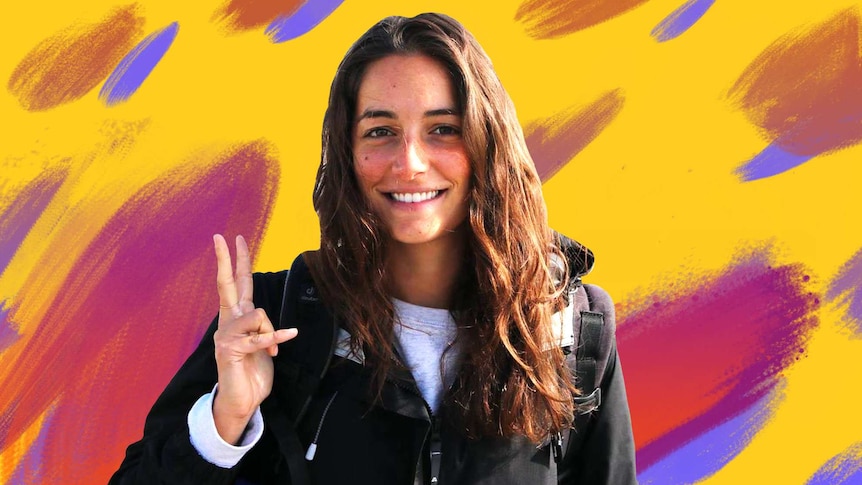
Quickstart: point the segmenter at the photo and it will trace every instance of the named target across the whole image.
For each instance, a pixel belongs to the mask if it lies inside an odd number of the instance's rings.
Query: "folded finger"
[[[292,328],[290,329],[282,329],[274,332],[258,333],[254,333],[240,338],[236,344],[235,349],[239,352],[245,354],[250,354],[262,350],[266,350],[272,356],[276,355],[269,348],[274,347],[277,354],[277,345],[293,338],[297,335],[297,329]]]

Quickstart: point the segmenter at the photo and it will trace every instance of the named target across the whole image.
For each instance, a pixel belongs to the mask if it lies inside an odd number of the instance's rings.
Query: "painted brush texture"
[[[265,33],[269,36],[273,43],[279,43],[294,39],[303,35],[310,31],[324,20],[330,15],[342,4],[344,0],[309,0],[291,15],[284,15],[277,18],[266,28]]]
[[[806,485],[830,485],[857,484],[862,483],[862,442],[858,442],[834,457],[821,467],[806,483]]]
[[[107,222],[81,255],[35,331],[4,354],[0,376],[0,449],[5,449],[45,411],[55,406],[49,421],[19,467],[40,463],[44,483],[105,483],[122,458],[126,446],[140,436],[144,416],[163,387],[195,345],[217,309],[211,236],[218,231],[230,236],[241,232],[253,244],[261,239],[273,206],[279,181],[279,165],[267,143],[257,142],[231,148],[213,161],[205,153],[184,168],[173,171],[142,188]]]
[[[261,27],[270,23],[277,18],[283,16],[290,16],[304,4],[307,0],[284,0],[276,2],[272,1],[246,0],[229,0],[214,14],[214,19],[226,27],[228,31],[235,32],[245,31]]]
[[[599,135],[616,117],[622,109],[625,99],[620,88],[605,93],[585,107],[572,107],[548,119],[530,123],[524,128],[526,142],[541,180],[546,182]]]
[[[667,17],[658,24],[651,32],[651,36],[659,42],[664,42],[675,38],[681,35],[690,29],[694,24],[700,20],[707,11],[715,2],[715,0],[690,0],[675,10]]]
[[[515,15],[515,21],[523,24],[528,35],[537,39],[550,39],[562,37],[599,24],[618,16],[647,2],[649,0],[528,0],[521,4]]]
[[[126,100],[137,91],[171,46],[177,34],[179,27],[178,23],[174,23],[149,35],[145,38],[130,52],[124,57],[108,78],[100,91],[99,96],[107,106],[111,106]]]
[[[637,475],[640,485],[656,485],[665,484],[670,485],[696,483],[712,475],[733,459],[748,444],[754,436],[768,421],[777,402],[781,397],[781,386],[736,416],[699,436]]]
[[[16,330],[8,319],[9,309],[9,304],[5,301],[0,301],[0,355],[9,346],[18,340],[20,336]]]
[[[638,447],[638,468],[642,471],[726,422],[747,412],[759,413],[756,406],[777,387],[783,370],[803,355],[810,333],[818,323],[814,312],[821,302],[813,291],[804,267],[800,264],[775,265],[768,246],[741,255],[717,276],[680,278],[652,296],[621,304],[618,313],[624,316],[618,334],[620,352],[623,356],[632,415]],[[707,474],[714,470],[714,462],[706,457],[700,464],[690,464]],[[744,441],[738,441],[734,449],[725,452],[734,454],[742,449]]]
[[[783,36],[766,48],[743,72],[729,91],[730,98],[761,131],[767,140],[776,144],[781,150],[799,157],[807,156],[811,157],[848,147],[862,141],[862,58],[860,54],[860,15],[855,7],[839,13],[827,21]],[[793,163],[776,158],[772,172],[777,173],[793,167]]]
[[[22,107],[30,111],[43,111],[79,99],[93,89],[103,80],[143,34],[144,19],[137,14],[138,7],[133,4],[113,10],[98,24],[74,25],[42,41],[24,57],[11,74],[7,85],[8,89],[17,99]]]
[[[11,194],[4,194],[0,199],[0,274],[2,274],[22,242],[61,186],[66,179],[68,171],[65,167],[46,170],[22,189]],[[20,337],[12,322],[8,317],[10,304],[6,301],[0,299],[0,353]]]
[[[20,245],[67,177],[69,171],[65,168],[56,168],[46,170],[20,190],[10,194],[0,195],[0,275],[4,271]]]
[[[802,164],[813,158],[813,155],[798,155],[781,148],[777,142],[773,142],[749,161],[743,165],[734,170],[734,173],[739,176],[742,181],[751,181],[770,177],[784,172]]]
[[[862,250],[859,250],[840,270],[830,284],[826,296],[840,305],[847,307],[845,322],[856,337],[862,338]]]

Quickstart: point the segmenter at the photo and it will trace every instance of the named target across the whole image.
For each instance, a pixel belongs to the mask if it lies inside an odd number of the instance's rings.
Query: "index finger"
[[[213,238],[217,262],[217,284],[219,299],[220,313],[226,310],[230,311],[232,315],[237,316],[239,310],[238,306],[239,300],[237,288],[232,269],[232,265],[230,253],[226,241],[222,235],[216,233]]]

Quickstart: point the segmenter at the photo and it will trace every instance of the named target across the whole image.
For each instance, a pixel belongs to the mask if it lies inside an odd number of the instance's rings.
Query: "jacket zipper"
[[[424,405],[430,419],[431,428],[429,444],[429,461],[431,469],[430,472],[430,484],[440,485],[439,477],[442,458],[442,443],[440,438],[439,423],[435,417],[429,405],[416,387],[405,386],[393,378],[391,381],[396,387],[416,395]],[[418,461],[414,468],[414,472],[419,469]],[[427,433],[425,438],[428,439]]]

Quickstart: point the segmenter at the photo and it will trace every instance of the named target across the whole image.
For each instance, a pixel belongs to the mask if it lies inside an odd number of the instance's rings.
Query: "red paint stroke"
[[[276,2],[272,1],[246,0],[229,0],[214,14],[214,20],[222,22],[229,31],[234,32],[244,31],[266,26],[277,18],[283,16],[289,16],[296,12],[307,1],[316,1],[314,0],[284,0]]]
[[[545,120],[531,123],[525,127],[525,139],[542,182],[547,181],[599,135],[616,117],[622,109],[625,99],[620,88],[605,93],[585,107],[572,107]]]
[[[638,469],[643,470],[699,436],[745,411],[776,387],[785,368],[803,355],[810,333],[818,323],[815,313],[820,301],[802,264],[774,265],[769,246],[744,253],[718,275],[706,278],[692,277],[676,282],[655,295],[619,305],[619,314],[624,315],[617,336],[625,370],[627,387],[638,448]]]
[[[838,150],[855,144],[862,140],[862,56],[860,48],[860,16],[856,7],[841,12],[825,22],[786,34],[767,47],[743,72],[730,91],[729,97],[763,133],[769,142],[774,141],[784,150],[794,154],[811,156]]]
[[[2,274],[18,248],[68,176],[68,167],[46,169],[32,181],[19,191],[0,197],[0,274]]]
[[[515,21],[521,22],[525,27],[527,34],[536,39],[551,39],[561,37],[596,25],[612,19],[647,2],[649,0],[526,0],[518,9],[515,16]]]
[[[42,111],[79,99],[104,80],[123,57],[136,43],[143,34],[144,18],[137,15],[138,5],[133,4],[113,10],[99,23],[84,25],[73,25],[42,41],[25,56],[12,73],[7,84],[8,89],[18,100],[22,107],[30,111]]]
[[[139,438],[147,411],[175,371],[197,343],[217,308],[211,236],[215,233],[244,234],[253,245],[262,238],[275,200],[279,179],[279,165],[266,142],[256,142],[233,148],[214,161],[171,172],[141,189],[108,222],[78,260],[33,335],[25,343],[8,350],[0,374],[0,449],[5,449],[56,400],[57,406],[44,440],[42,462],[46,481],[53,483],[105,483],[122,459],[126,445]]]

